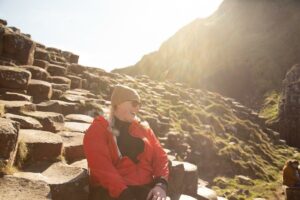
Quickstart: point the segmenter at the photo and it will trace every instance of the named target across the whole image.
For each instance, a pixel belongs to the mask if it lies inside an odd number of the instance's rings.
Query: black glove
[[[119,200],[136,200],[136,199],[133,194],[129,188],[128,188],[124,190],[123,190],[118,199]]]

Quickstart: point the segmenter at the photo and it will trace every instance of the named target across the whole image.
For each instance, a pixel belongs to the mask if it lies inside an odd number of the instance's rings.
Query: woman
[[[300,175],[298,165],[299,167],[299,162],[296,160],[288,160],[285,165],[283,169],[283,184],[289,187],[300,187]]]
[[[153,132],[150,128],[144,126],[138,121],[136,116],[140,108],[140,98],[138,94],[134,89],[121,85],[117,85],[114,89],[111,98],[111,110],[107,120],[102,116],[97,117],[93,122],[87,131],[84,138],[84,149],[90,172],[90,195],[89,199],[108,200],[114,199],[121,200],[166,200],[166,195],[167,181],[169,173],[167,156]]]

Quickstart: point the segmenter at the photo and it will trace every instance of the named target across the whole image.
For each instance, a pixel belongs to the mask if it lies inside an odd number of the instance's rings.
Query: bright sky
[[[117,68],[129,66],[134,64],[140,60],[142,56],[158,49],[163,42],[173,35],[183,26],[198,18],[203,18],[208,16],[216,10],[223,0],[84,0],[0,0],[0,18],[7,20],[9,26],[14,26],[21,29],[22,32],[31,34],[32,39],[49,47],[54,47],[73,52],[80,55],[79,63],[88,66],[99,67],[108,71]]]

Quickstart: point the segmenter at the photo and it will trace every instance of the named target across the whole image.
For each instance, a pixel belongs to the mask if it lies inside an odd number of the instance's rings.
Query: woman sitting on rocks
[[[299,166],[299,162],[296,160],[288,160],[285,165],[283,169],[283,184],[289,187],[300,187],[300,171],[298,167]]]
[[[120,200],[166,200],[166,195],[167,181],[169,173],[167,156],[153,132],[150,128],[143,125],[138,121],[136,115],[140,108],[140,98],[138,94],[134,89],[121,85],[117,85],[114,89],[111,98],[111,110],[107,119],[102,116],[96,117],[84,136],[84,149],[90,172],[90,191],[89,200],[111,200],[115,199]]]

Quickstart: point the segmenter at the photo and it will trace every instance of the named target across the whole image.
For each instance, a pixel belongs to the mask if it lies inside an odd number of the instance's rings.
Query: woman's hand
[[[150,191],[147,197],[147,200],[166,200],[166,191],[159,186],[154,186]]]

